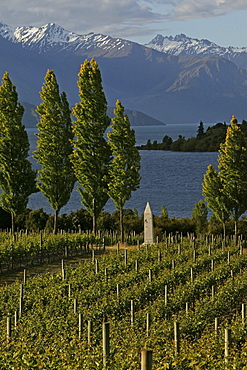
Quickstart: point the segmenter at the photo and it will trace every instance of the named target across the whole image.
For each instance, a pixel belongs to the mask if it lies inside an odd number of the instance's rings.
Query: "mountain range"
[[[188,37],[183,34],[176,35],[175,37],[171,36],[167,36],[165,37],[159,34],[145,46],[168,54],[180,56],[185,55],[198,56],[196,57],[202,58],[208,56],[218,57],[222,57],[234,63],[238,66],[242,68],[247,69],[247,47],[238,48],[230,46],[226,48],[227,47],[222,47],[206,39],[201,40]]]
[[[79,100],[77,82],[79,69],[84,60],[94,57],[98,63],[102,74],[103,86],[109,107],[114,107],[116,100],[120,99],[125,108],[134,112],[133,116],[139,115],[139,111],[148,116],[145,122],[151,121],[151,117],[155,119],[151,124],[164,123],[202,122],[216,123],[230,120],[232,113],[240,120],[247,119],[247,113],[247,48],[223,48],[207,40],[192,39],[183,35],[165,37],[158,35],[149,43],[144,45],[118,38],[92,33],[85,35],[80,35],[67,31],[60,26],[53,23],[48,24],[39,28],[33,27],[21,27],[13,28],[0,22],[0,73],[9,72],[12,81],[16,86],[19,97],[32,111],[32,106],[40,103],[39,92],[43,83],[47,68],[54,70],[61,90],[66,92],[71,106]]]

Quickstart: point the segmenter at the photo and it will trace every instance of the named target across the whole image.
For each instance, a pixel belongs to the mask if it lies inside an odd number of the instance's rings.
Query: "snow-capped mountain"
[[[49,23],[41,27],[23,26],[13,28],[5,24],[0,22],[0,36],[14,43],[20,44],[25,48],[38,51],[40,53],[53,52],[55,53],[64,52],[80,55],[90,52],[96,53],[97,50],[101,55],[116,56],[126,54],[136,43],[120,38],[113,38],[107,35],[92,33],[81,35],[66,30],[62,27],[54,23]],[[222,57],[231,61],[242,68],[247,69],[247,47],[239,48],[229,46],[227,49],[205,39],[197,39],[188,37],[183,34],[174,36],[166,36],[158,35],[151,41],[143,47],[150,48],[157,51],[171,55],[180,56],[190,55],[202,58],[206,56]]]
[[[69,32],[60,26],[53,23],[49,23],[38,28],[37,27],[27,26],[13,28],[0,22],[0,35],[11,42],[20,43],[24,47],[42,52],[53,51],[58,52],[62,50],[72,52],[79,52],[86,49],[97,49],[99,48],[106,51],[117,48],[119,50],[131,43],[122,39],[115,39],[105,35],[93,33],[91,33],[84,35],[79,35],[73,32]]]
[[[222,47],[206,39],[202,39],[190,38],[183,34],[176,35],[175,37],[171,36],[167,36],[165,37],[159,34],[155,38],[145,45],[146,46],[158,51],[166,53],[171,55],[182,56],[186,55],[195,56],[202,58],[206,56],[222,57],[231,61],[243,68],[247,68],[247,47],[243,47],[241,48],[229,46],[230,47]]]
[[[67,31],[53,23],[40,27],[22,27],[12,28],[0,22],[0,76],[7,70],[11,79],[16,86],[20,100],[36,105],[40,103],[39,93],[41,89],[47,69],[54,70],[61,90],[66,92],[70,104],[74,105],[78,100],[78,73],[81,65],[85,59],[95,58],[100,68],[104,89],[109,107],[114,107],[117,99],[121,100],[126,109],[142,112],[165,123],[194,122],[227,122],[234,113],[239,120],[247,119],[247,70],[239,67],[240,62],[247,67],[247,56],[246,49],[228,48],[229,53],[236,54],[234,63],[227,57],[226,51],[206,40],[194,40],[182,35],[171,38],[158,37],[152,43],[154,47],[146,46],[122,39],[117,39],[107,36],[93,33],[82,35]]]

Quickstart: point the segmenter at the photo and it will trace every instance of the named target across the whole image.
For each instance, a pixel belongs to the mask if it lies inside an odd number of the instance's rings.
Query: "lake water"
[[[150,203],[152,211],[156,215],[161,214],[161,206],[165,205],[167,209],[169,217],[190,217],[195,203],[202,199],[202,188],[203,176],[207,170],[207,166],[211,164],[217,167],[217,162],[218,152],[207,152],[203,153],[160,151],[140,151],[141,157],[141,169],[140,173],[142,177],[140,188],[136,191],[132,193],[132,198],[125,203],[125,208],[136,208],[140,216],[143,212],[147,201]],[[148,139],[161,142],[163,137],[168,134],[174,141],[181,135],[187,138],[197,135],[198,124],[172,124],[174,125],[154,126],[134,126],[136,133],[136,145],[145,144]],[[54,213],[45,197],[41,193],[37,193],[30,196],[28,206],[31,209],[36,209],[43,208],[46,213]],[[80,202],[80,196],[78,192],[74,190],[68,203],[62,208],[60,213],[69,213],[83,207]],[[35,149],[36,143],[35,129],[27,129],[30,142],[31,152]],[[104,210],[111,213],[115,211],[115,207],[113,202],[109,200]],[[32,158],[35,169],[37,166]],[[204,125],[205,128],[210,125]]]

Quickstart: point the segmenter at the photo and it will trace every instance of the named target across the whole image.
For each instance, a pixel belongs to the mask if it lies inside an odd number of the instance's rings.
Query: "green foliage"
[[[184,144],[186,143],[186,138],[181,135],[179,135],[179,138],[171,144],[171,150],[174,151],[182,151],[183,149]]]
[[[36,191],[36,185],[35,181],[36,173],[32,168],[30,161],[28,159],[28,152],[30,147],[27,133],[25,127],[22,123],[22,119],[24,111],[23,106],[18,101],[18,95],[15,87],[12,83],[7,72],[3,76],[2,84],[0,88],[0,187],[2,192],[0,202],[1,207],[12,215],[12,228],[14,231],[14,220],[17,215],[24,211],[27,205],[29,195]]]
[[[104,211],[100,213],[98,220],[98,229],[104,232],[107,231],[111,231],[116,230],[115,220],[114,219],[110,213]]]
[[[247,160],[247,143],[243,133],[240,128],[236,123],[236,119],[233,115],[232,123],[228,128],[225,142],[220,145],[218,160],[218,164],[219,172],[217,173],[212,165],[208,166],[208,169],[204,177],[203,189],[203,193],[210,209],[214,212],[215,216],[222,222],[224,227],[227,220],[230,215],[235,222],[235,226],[239,218],[247,209],[247,170],[246,166]],[[237,228],[235,227],[235,233],[237,233]]]
[[[161,143],[158,143],[156,139],[152,144],[150,139],[148,139],[146,144],[144,145],[138,146],[137,148],[141,150],[169,150],[171,149],[171,145],[173,141],[172,138],[167,135],[166,134],[163,138]]]
[[[114,109],[115,118],[113,118],[111,127],[112,131],[107,134],[109,141],[109,143],[113,157],[112,161],[109,166],[109,172],[108,193],[110,197],[114,202],[116,207],[120,212],[120,219],[121,239],[123,242],[123,234],[122,211],[125,202],[130,199],[132,191],[134,191],[139,187],[140,181],[140,177],[139,173],[140,167],[140,156],[138,150],[135,146],[135,134],[134,130],[130,128],[130,123],[128,117],[124,113],[124,109],[120,101],[117,101],[115,111]]]
[[[110,148],[104,137],[104,133],[109,125],[110,121],[106,113],[107,109],[107,102],[102,87],[101,73],[96,62],[93,58],[90,62],[86,60],[80,69],[78,82],[80,102],[76,104],[73,109],[73,113],[76,118],[73,129],[75,137],[75,148],[72,158],[74,172],[77,180],[80,185],[77,189],[81,196],[81,202],[93,218],[93,231],[96,232],[96,220],[108,199],[107,189],[108,177],[108,167],[110,160]]]
[[[44,230],[46,226],[46,223],[49,217],[47,213],[44,212],[43,208],[39,208],[41,209],[31,211],[27,214],[25,222],[25,228],[29,230],[37,231],[40,230]]]
[[[68,254],[73,255],[82,254],[82,249],[86,250],[86,246],[90,243],[95,245],[95,247],[100,248],[103,243],[102,239],[91,234],[66,234],[66,235],[42,234],[42,241],[39,233],[28,235],[22,233],[16,234],[14,238],[10,233],[4,232],[0,234],[0,271],[1,273],[12,270],[23,268],[23,266],[26,268],[35,264],[41,264],[48,262],[58,261],[59,259],[64,257],[66,248]]]
[[[197,131],[197,136],[198,138],[203,136],[204,132],[204,126],[202,121],[201,120]]]
[[[199,202],[194,205],[194,209],[192,211],[192,218],[194,221],[196,225],[196,233],[198,234],[203,233],[201,234],[205,234],[207,230],[207,221],[208,211],[206,206],[203,200],[200,200]]]
[[[124,113],[124,109],[119,100],[116,103],[116,109],[114,110],[115,116],[112,120],[112,126],[111,124],[112,131],[107,134],[113,157],[113,159],[109,167],[109,195],[119,210],[123,207],[126,201],[130,199],[132,190],[133,192],[139,187],[140,181],[140,177],[139,173],[140,167],[140,156],[138,151],[135,147],[135,133],[133,129],[130,129],[130,123],[127,116]]]
[[[205,133],[203,123],[201,121],[197,131],[197,136],[186,139],[181,135],[179,135],[178,139],[174,141],[170,137],[166,135],[160,144],[157,140],[151,143],[150,138],[146,144],[138,147],[138,149],[143,150],[164,150],[181,151],[200,152],[215,151],[219,150],[220,144],[224,142],[226,136],[227,126],[225,123],[217,123],[216,125],[207,128]],[[243,123],[246,121],[244,121],[240,128],[247,134],[247,124]]]
[[[213,166],[209,165],[206,173],[204,176],[204,181],[202,185],[202,192],[209,208],[213,211],[215,216],[222,222],[223,226],[223,232],[226,236],[225,225],[226,222],[229,218],[229,212],[227,206],[228,202],[228,198],[224,192],[222,180],[220,176],[220,173],[216,172]]]
[[[161,216],[163,219],[167,219],[168,217],[168,212],[165,206],[163,205],[162,204],[161,211]]]
[[[165,234],[173,233],[172,234],[180,233],[183,235],[187,235],[187,233],[195,233],[196,229],[195,221],[189,218],[166,218],[155,216],[154,219],[154,234],[159,237],[159,240],[163,240]]]
[[[27,279],[24,289],[22,314],[10,338],[6,339],[6,325],[7,317],[13,318],[15,311],[19,309],[20,282],[0,287],[0,338],[1,348],[0,367],[4,369],[39,368],[48,367],[52,369],[103,369],[102,342],[102,323],[106,317],[110,324],[110,355],[107,361],[106,370],[135,370],[140,368],[140,353],[143,348],[150,348],[153,352],[152,368],[162,370],[168,369],[177,370],[225,370],[224,345],[225,328],[230,328],[232,332],[232,339],[228,359],[228,369],[243,369],[247,366],[246,335],[246,321],[241,318],[240,308],[242,303],[246,304],[247,282],[247,255],[239,255],[239,250],[230,243],[222,250],[221,238],[213,243],[203,240],[196,240],[196,260],[193,258],[192,239],[183,238],[175,242],[167,238],[165,243],[128,251],[128,259],[126,264],[123,251],[111,253],[98,260],[98,273],[95,272],[95,262],[91,258],[75,268],[66,266],[65,260],[66,278],[62,278],[61,271]],[[83,242],[79,235],[69,236],[57,236],[50,238],[48,243],[63,246]],[[174,320],[180,324],[180,351],[176,355],[174,344]],[[87,330],[88,319],[93,323],[92,343],[88,345]],[[80,340],[78,329],[78,313],[84,314]],[[134,323],[130,324],[130,301],[134,302]],[[151,325],[147,334],[147,312],[151,317]],[[214,325],[217,316],[219,323],[216,333]],[[77,313],[74,312],[74,299],[77,299]],[[119,296],[115,295],[117,283],[120,289]],[[167,290],[167,302],[164,298],[165,286]],[[212,285],[216,290],[212,298]],[[135,269],[137,260],[139,270]],[[207,252],[210,245],[211,255]],[[212,270],[212,258],[215,262]],[[26,239],[27,245],[32,242]],[[190,277],[193,270],[193,281]]]
[[[247,165],[246,167],[247,159],[247,143],[243,133],[240,128],[236,123],[232,123],[228,128],[225,142],[220,147],[218,159],[220,177],[222,181],[224,194],[228,201],[225,207],[235,221],[237,221],[242,214],[247,210]]]
[[[87,230],[91,230],[92,226],[92,218],[90,214],[87,210],[83,209],[79,209],[79,210],[70,213],[69,217],[71,221],[71,228],[74,230],[78,230],[76,231],[82,230],[86,231]]]
[[[45,81],[40,94],[42,101],[37,108],[40,119],[38,125],[39,131],[37,135],[38,139],[37,144],[37,148],[34,153],[35,158],[42,167],[38,172],[38,188],[48,200],[55,212],[54,223],[54,230],[56,233],[57,227],[57,217],[58,213],[63,206],[67,204],[74,186],[75,180],[70,159],[73,148],[72,142],[73,136],[71,124],[70,111],[65,93],[60,94],[58,84],[53,70],[48,70],[45,77]]]
[[[143,217],[139,217],[135,210],[129,209],[123,209],[123,225],[126,235],[130,235],[131,232],[136,232],[134,233],[141,234],[143,231],[144,226],[143,223]],[[120,229],[120,211],[118,210],[112,213],[111,217],[112,221],[113,229],[117,231]]]

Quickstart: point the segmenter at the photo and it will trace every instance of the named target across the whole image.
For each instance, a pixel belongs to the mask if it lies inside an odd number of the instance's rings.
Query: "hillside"
[[[155,50],[160,51],[172,55],[180,56],[182,55],[197,56],[201,58],[206,57],[204,56],[222,57],[233,62],[238,66],[245,69],[247,68],[247,47],[238,48],[230,46],[228,47],[223,47],[216,44],[206,39],[199,39],[188,37],[184,34],[180,34],[175,36],[163,36],[159,34],[145,46],[149,47]]]
[[[164,123],[149,116],[144,114],[144,113],[136,111],[132,111],[127,109],[124,113],[128,115],[131,125],[134,126],[151,126],[164,125]],[[26,128],[35,128],[39,120],[39,116],[37,112],[36,111],[36,106],[32,104],[30,104],[26,102],[21,102],[23,105],[25,110],[23,118],[23,124],[24,124]],[[114,116],[114,109],[113,107],[109,107],[107,111],[108,116],[111,118],[115,117]]]
[[[33,104],[39,104],[40,100],[39,95],[47,68],[54,70],[61,90],[66,92],[71,106],[78,102],[78,92],[77,83],[79,68],[86,58],[96,58],[102,74],[104,89],[109,106],[113,108],[118,98],[126,109],[141,112],[155,119],[165,123],[199,122],[201,120],[205,122],[228,121],[234,112],[240,122],[247,114],[246,102],[247,98],[247,71],[223,57],[209,55],[170,55],[161,51],[129,41],[121,39],[116,39],[100,34],[76,35],[55,24],[49,24],[39,28],[29,27],[20,27],[15,29],[0,23],[0,48],[5,52],[0,54],[0,71],[1,75],[8,69],[12,81],[16,85],[20,100]]]
[[[202,132],[197,134],[197,136],[186,139],[181,135],[177,140],[173,141],[172,138],[166,135],[162,140],[162,142],[157,142],[157,140],[151,142],[149,138],[145,145],[138,146],[138,149],[143,150],[169,150],[173,151],[196,152],[217,152],[220,148],[220,144],[225,141],[228,124],[220,122],[210,127],[204,132],[203,123],[201,122]],[[239,126],[243,132],[247,138],[247,121],[243,120]],[[199,126],[198,129],[199,132]]]

